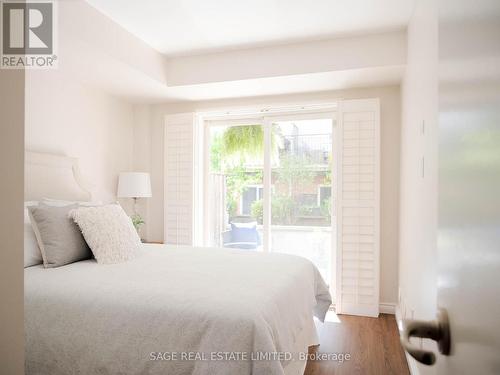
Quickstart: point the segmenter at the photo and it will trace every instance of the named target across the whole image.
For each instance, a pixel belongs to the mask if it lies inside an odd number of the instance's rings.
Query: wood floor
[[[310,348],[310,354],[325,354],[338,353],[350,354],[350,360],[341,361],[323,360],[309,360],[304,375],[336,375],[340,374],[351,375],[382,375],[401,374],[408,375],[409,373],[404,353],[400,344],[396,321],[393,315],[381,314],[379,318],[372,318],[342,315],[337,315],[330,311],[327,320],[320,328],[319,332],[320,340],[320,347]]]

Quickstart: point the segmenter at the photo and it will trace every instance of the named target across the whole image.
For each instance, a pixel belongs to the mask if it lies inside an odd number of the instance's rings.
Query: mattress
[[[303,371],[303,363],[298,362],[299,352],[307,351],[307,346],[317,344],[313,321],[313,314],[322,321],[331,302],[328,288],[315,266],[304,258],[282,254],[208,248],[172,247],[161,245],[145,245],[138,257],[130,262],[103,266],[92,260],[83,261],[57,268],[48,269],[38,266],[25,268],[25,324],[26,374],[196,374],[226,374],[283,375]]]

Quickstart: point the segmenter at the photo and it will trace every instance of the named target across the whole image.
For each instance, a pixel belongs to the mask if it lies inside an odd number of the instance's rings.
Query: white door
[[[441,374],[500,374],[500,368],[500,110],[500,103],[489,113],[472,107],[464,113],[462,103],[448,103],[441,114],[440,125],[439,221],[438,236],[438,307],[447,309],[449,315],[452,344],[451,356],[443,357],[438,363]]]
[[[449,8],[441,8],[439,22],[440,74],[439,153],[440,167],[439,171],[438,288],[438,307],[447,309],[449,318],[451,338],[451,355],[438,357],[437,368],[439,374],[500,374],[500,68],[500,1],[449,1]]]
[[[430,322],[410,322],[405,329],[405,336],[432,337],[443,346],[445,336],[450,338],[448,352],[437,356],[436,367],[419,367],[421,375],[436,370],[438,374],[450,375],[463,374],[500,374],[500,68],[500,2],[484,0],[472,2],[466,0],[440,1],[439,20],[439,145],[437,257],[438,268],[437,283],[437,306],[440,312],[445,311],[449,321],[449,330],[444,329],[444,325]],[[429,351],[425,352],[403,340],[405,347],[423,362],[434,363],[434,354]]]

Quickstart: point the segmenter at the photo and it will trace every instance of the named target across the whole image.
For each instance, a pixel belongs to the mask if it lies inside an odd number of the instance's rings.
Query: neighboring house
[[[272,206],[274,224],[294,225],[330,225],[330,212],[329,207],[331,195],[331,134],[320,134],[302,135],[296,134],[281,136],[279,151],[279,160],[273,165],[272,174],[272,202],[280,202]],[[256,206],[260,204],[263,198],[263,183],[248,183],[244,188],[234,213],[239,216],[253,216],[260,220]],[[245,165],[246,173],[251,176],[257,170],[261,170],[262,166]]]

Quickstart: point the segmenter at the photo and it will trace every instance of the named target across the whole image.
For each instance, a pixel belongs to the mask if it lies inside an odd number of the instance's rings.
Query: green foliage
[[[131,217],[131,219],[133,224],[136,230],[139,231],[140,227],[144,224],[145,224],[145,222],[139,214],[136,214]]]
[[[236,126],[230,127],[224,132],[222,136],[225,154],[230,155],[238,154],[242,156],[254,156],[263,153],[264,135],[263,127],[259,125],[247,125],[243,126]]]
[[[233,198],[235,197],[229,196],[226,202],[226,209],[229,216],[230,217],[232,217],[236,216],[237,212],[237,200]]]
[[[316,174],[316,172],[310,169],[310,162],[307,158],[294,155],[283,155],[280,160],[280,167],[276,169],[276,181],[287,186],[288,188],[288,196],[293,196],[293,187],[300,187],[306,184],[311,183]]]
[[[220,133],[214,134],[211,140],[210,157],[211,172],[225,174],[226,188],[226,206],[229,217],[237,215],[237,208],[242,195],[249,185],[262,184],[263,178],[262,170],[252,171],[249,165],[258,165],[263,163],[264,145],[264,127],[260,125],[230,126]],[[296,216],[301,215],[306,216],[318,211],[318,207],[300,205],[294,201],[294,190],[297,191],[314,182],[315,177],[320,173],[324,176],[325,184],[332,180],[330,170],[323,172],[314,171],[311,167],[312,161],[306,157],[286,154],[280,156],[278,144],[282,138],[279,126],[273,125],[271,132],[272,152],[271,159],[272,165],[276,165],[279,159],[279,168],[273,168],[273,180],[279,193],[274,196],[271,201],[272,209],[272,223],[278,225],[290,225],[295,223]],[[251,214],[261,224],[263,216],[263,203],[261,199],[252,203]],[[326,212],[328,206],[322,202],[321,213]]]
[[[256,219],[259,224],[263,224],[263,200],[261,199],[253,202],[251,206],[251,216]]]
[[[293,199],[287,196],[273,196],[271,203],[272,221],[272,225],[288,225],[293,224],[294,218],[294,213],[296,209],[296,204]],[[262,224],[263,220],[263,200],[258,200],[253,202],[251,208],[251,213],[252,217],[256,219],[259,224]]]
[[[332,201],[331,197],[327,197],[329,198],[323,199],[320,206],[321,214],[329,223],[331,221],[331,217],[332,211],[331,213],[332,205]]]
[[[218,134],[212,138],[211,143],[210,157],[211,169],[214,172],[222,172],[223,145],[222,135]]]
[[[243,125],[241,126],[233,126],[228,128],[221,134],[214,136],[211,143],[211,150],[212,170],[217,171],[224,172],[225,169],[250,163],[257,164],[263,164],[264,150],[264,127],[261,125]],[[271,151],[273,160],[277,159],[278,149],[277,145],[278,141],[279,128],[274,125],[271,129]]]
[[[294,223],[294,213],[296,208],[296,204],[291,197],[287,196],[278,195],[273,197],[271,204],[271,211],[272,223],[278,225],[289,225]]]
[[[210,157],[211,171],[218,173],[223,173],[226,177],[226,203],[229,216],[235,216],[239,200],[248,185],[262,183],[262,171],[249,172],[245,166],[250,162],[263,162],[264,132],[262,125],[245,125],[243,126],[235,126],[227,128],[222,134],[217,134],[213,136],[211,142]]]
[[[324,173],[324,179],[323,184],[326,185],[332,185],[332,181],[331,164],[331,160],[328,166],[328,168]]]
[[[261,184],[263,178],[261,170],[253,172],[248,172],[244,166],[238,165],[226,171],[226,193],[227,209],[230,217],[235,216],[238,202],[241,196],[246,189],[248,185],[257,184]]]
[[[310,216],[314,213],[317,208],[317,206],[302,204],[297,207],[297,211],[300,216]]]

